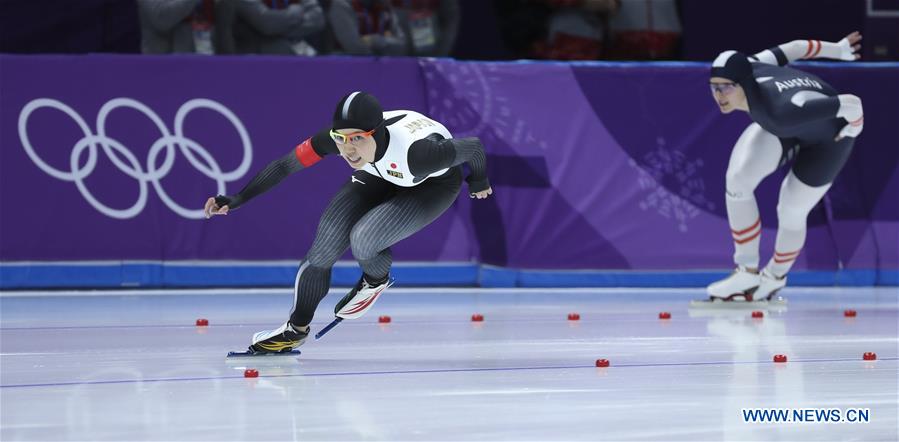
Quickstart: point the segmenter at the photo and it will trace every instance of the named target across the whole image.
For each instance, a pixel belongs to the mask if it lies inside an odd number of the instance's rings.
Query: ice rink
[[[580,289],[568,290],[390,289],[366,317],[342,323],[319,341],[307,340],[300,356],[225,360],[227,351],[245,349],[253,332],[281,325],[291,306],[290,290],[60,293],[3,293],[0,302],[2,440],[822,440],[897,440],[899,323],[897,287],[825,289],[787,288],[787,308],[764,311],[764,318],[751,318],[751,309],[689,309],[689,300],[702,297],[702,289]],[[753,408],[803,408],[869,409],[869,422],[746,423],[741,410]],[[334,291],[324,300],[312,325],[314,333],[332,319],[331,309],[343,291]],[[243,378],[247,367],[258,369],[259,378]],[[787,354],[788,363],[772,363],[774,354]],[[862,361],[863,352],[876,352],[877,361]],[[599,357],[611,361],[608,369],[594,366]],[[195,327],[196,318],[208,318],[209,327]],[[378,324],[378,315],[390,315],[392,323]],[[857,310],[857,318],[844,317],[845,309]],[[473,313],[483,314],[484,322],[471,322]],[[657,318],[663,310],[672,313],[669,321]],[[568,321],[570,312],[578,312],[580,321]]]

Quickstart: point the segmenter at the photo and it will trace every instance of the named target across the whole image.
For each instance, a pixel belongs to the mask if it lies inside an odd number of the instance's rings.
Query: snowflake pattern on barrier
[[[439,81],[445,81],[451,88],[431,87],[429,92],[430,112],[434,118],[440,121],[453,132],[454,136],[479,136],[483,137],[489,133],[514,145],[538,146],[541,150],[546,150],[548,146],[545,141],[536,137],[528,128],[527,122],[516,116],[510,104],[510,99],[502,94],[501,78],[498,74],[499,65],[489,63],[477,64],[455,64],[451,65],[435,60],[426,60],[423,65],[425,78],[433,84]]]
[[[700,214],[700,207],[713,212],[716,205],[705,197],[705,182],[699,173],[704,164],[702,159],[689,159],[683,152],[665,148],[665,140],[659,137],[657,148],[643,156],[642,166],[631,158],[630,165],[638,172],[637,183],[639,188],[648,192],[638,206],[643,210],[654,210],[664,218],[676,220],[678,228],[681,232],[688,232],[688,221]],[[668,190],[675,189],[676,193]],[[664,184],[670,184],[667,188]]]

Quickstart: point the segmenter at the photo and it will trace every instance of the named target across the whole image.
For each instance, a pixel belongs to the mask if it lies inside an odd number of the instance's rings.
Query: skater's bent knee
[[[366,228],[354,228],[350,236],[350,243],[353,255],[358,260],[366,260],[374,258],[381,250],[376,241],[372,239]]]
[[[742,171],[731,171],[729,170],[726,175],[726,185],[727,195],[735,199],[742,199],[752,197],[757,182]]]
[[[340,257],[345,249],[343,250],[336,250],[330,251],[312,250],[307,254],[306,261],[312,266],[324,269],[332,267]]]

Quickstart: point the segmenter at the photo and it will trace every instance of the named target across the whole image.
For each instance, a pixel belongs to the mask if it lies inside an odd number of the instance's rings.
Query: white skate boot
[[[315,339],[319,339],[341,322],[346,319],[355,319],[361,317],[370,310],[380,295],[388,288],[394,284],[394,280],[388,276],[381,284],[371,285],[365,280],[364,274],[353,289],[337,303],[334,309],[336,318],[315,335]]]
[[[778,278],[766,269],[761,272],[760,279],[760,284],[753,296],[754,301],[761,301],[766,300],[770,302],[778,299],[774,296],[778,293],[778,291],[785,287],[787,280],[786,276]]]
[[[711,284],[707,288],[707,292],[710,297],[710,301],[737,302],[750,302],[754,300],[754,295],[761,283],[761,276],[757,273],[753,273],[741,266],[736,269],[731,275],[724,279]]]
[[[359,281],[355,287],[335,306],[335,314],[338,318],[345,319],[355,319],[362,316],[371,309],[378,297],[388,288],[393,285],[394,281],[388,277],[387,281],[381,284],[374,286],[370,285],[363,277]]]

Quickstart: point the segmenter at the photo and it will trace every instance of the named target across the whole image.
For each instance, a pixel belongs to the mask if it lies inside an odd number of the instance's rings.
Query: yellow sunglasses
[[[370,137],[385,123],[383,121],[370,131],[363,131],[346,134],[339,133],[334,130],[330,130],[330,135],[334,142],[341,145],[344,145],[349,143],[354,145],[360,142],[366,137]]]
[[[330,130],[330,135],[334,142],[338,144],[343,145],[350,143],[355,145],[360,142],[366,137],[371,136],[376,130],[375,128],[374,130],[363,132],[357,132],[346,134],[339,133],[333,130]]]

